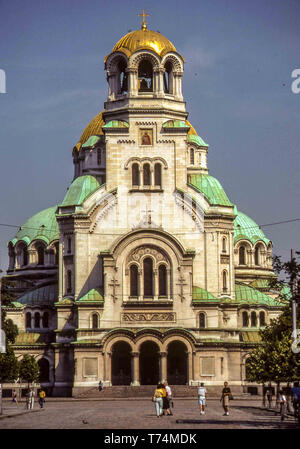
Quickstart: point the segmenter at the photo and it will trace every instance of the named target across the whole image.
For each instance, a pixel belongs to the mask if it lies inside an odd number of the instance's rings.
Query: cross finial
[[[145,11],[143,8],[143,12],[142,14],[138,14],[138,15],[143,17],[142,27],[141,28],[142,30],[146,30],[147,29],[147,25],[145,19],[146,16],[149,16],[149,14],[145,13]]]

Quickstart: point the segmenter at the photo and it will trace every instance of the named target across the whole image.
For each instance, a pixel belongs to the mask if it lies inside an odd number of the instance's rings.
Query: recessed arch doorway
[[[140,367],[140,385],[156,385],[159,381],[159,348],[157,344],[151,341],[147,341],[141,344],[140,351],[140,357],[139,361]]]
[[[112,385],[130,385],[131,381],[131,348],[128,343],[123,341],[119,341],[114,344],[112,348],[112,363],[111,367],[112,373],[111,380],[112,378]]]
[[[188,380],[188,353],[186,345],[180,341],[173,341],[168,345],[167,352],[167,375],[168,383],[172,385],[183,385],[187,384]]]

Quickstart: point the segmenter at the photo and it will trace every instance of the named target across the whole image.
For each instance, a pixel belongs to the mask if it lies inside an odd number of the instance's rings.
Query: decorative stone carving
[[[168,260],[166,256],[161,252],[157,249],[153,247],[140,246],[131,253],[128,259],[128,262],[132,261],[139,262],[143,256],[148,254],[152,256],[156,259],[157,262],[163,262],[161,261],[168,263]]]
[[[126,322],[142,322],[147,321],[147,322],[151,321],[160,322],[174,322],[176,321],[176,317],[175,313],[171,312],[163,312],[161,313],[124,313],[122,316],[122,320]]]

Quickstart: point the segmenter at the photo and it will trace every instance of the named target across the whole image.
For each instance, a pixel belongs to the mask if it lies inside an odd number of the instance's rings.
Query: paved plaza
[[[223,416],[223,410],[218,400],[209,400],[205,415],[200,416],[196,400],[177,399],[174,403],[174,415],[169,417],[165,416],[160,418],[155,417],[154,406],[150,399],[104,400],[77,401],[72,399],[66,400],[51,399],[47,401],[43,410],[39,410],[39,406],[35,403],[34,412],[26,412],[24,402],[16,406],[10,402],[4,401],[4,414],[21,413],[13,416],[0,419],[0,429],[159,429],[273,429],[298,429],[293,417],[288,417],[284,422],[280,422],[280,416],[273,411],[261,410],[261,401],[245,400],[236,400],[232,402],[229,416]]]

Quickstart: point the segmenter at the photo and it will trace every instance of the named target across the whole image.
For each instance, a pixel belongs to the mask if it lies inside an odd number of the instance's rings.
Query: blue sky
[[[61,202],[73,177],[72,150],[86,125],[103,107],[107,92],[103,60],[120,38],[129,31],[140,28],[141,20],[138,15],[144,7],[151,16],[147,19],[149,29],[158,30],[170,40],[186,60],[183,82],[183,91],[190,120],[198,132],[210,146],[208,161],[211,175],[219,179],[232,202],[257,222],[262,224],[300,217],[299,173],[300,161],[300,95],[293,94],[291,88],[293,70],[300,67],[300,2],[296,0],[245,0],[153,1],[51,0],[0,0],[0,68],[6,71],[7,94],[0,94],[0,222],[20,225],[36,212]],[[274,243],[274,252],[287,258],[291,247],[299,250],[300,221],[288,224],[264,228],[264,232]],[[0,226],[0,269],[7,269],[7,241],[14,236],[14,229]]]

